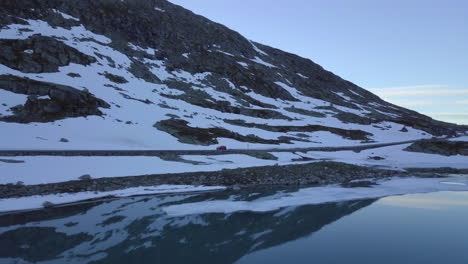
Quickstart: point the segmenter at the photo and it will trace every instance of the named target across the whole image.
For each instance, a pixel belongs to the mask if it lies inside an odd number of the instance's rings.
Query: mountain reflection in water
[[[268,212],[257,212],[213,213],[172,217],[166,214],[162,207],[179,204],[191,203],[216,199],[239,200],[261,199],[275,192],[271,190],[263,190],[256,193],[244,191],[235,192],[227,191],[216,193],[189,195],[176,195],[149,197],[135,197],[102,202],[97,202],[58,208],[0,216],[0,263],[24,263],[31,262],[52,263],[126,263],[231,263],[252,252],[272,247],[310,235],[325,226],[339,219],[373,203],[376,199],[288,207]]]

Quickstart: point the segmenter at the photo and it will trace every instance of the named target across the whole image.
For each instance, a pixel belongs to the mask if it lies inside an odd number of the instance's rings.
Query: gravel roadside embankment
[[[466,171],[455,170],[448,168],[443,168],[426,170],[422,169],[409,169],[405,171],[388,170],[327,161],[317,161],[305,164],[298,164],[241,168],[207,172],[192,172],[119,177],[112,177],[78,180],[55,183],[34,185],[8,184],[0,185],[0,199],[37,195],[44,195],[62,193],[73,193],[89,191],[96,192],[111,191],[141,186],[153,186],[166,184],[181,185],[228,186],[258,186],[281,185],[320,185],[342,183],[346,183],[352,180],[374,178],[374,179],[398,176],[412,176],[416,175],[429,177],[435,173],[465,173]],[[401,142],[345,147],[329,147],[263,150],[239,150],[217,151],[206,150],[184,151],[153,151],[149,150],[133,151],[110,151],[105,150],[99,151],[82,151],[78,150],[72,151],[0,151],[0,156],[33,156],[37,155],[58,156],[156,156],[162,157],[184,155],[197,155],[244,154],[260,158],[269,159],[268,152],[293,152],[349,150],[356,151],[381,147],[411,143],[424,146],[434,144],[441,145],[442,140],[413,140]]]
[[[140,186],[152,186],[165,184],[184,185],[229,186],[256,186],[279,185],[320,185],[338,183],[345,183],[355,179],[378,178],[383,178],[397,176],[408,176],[407,172],[379,169],[359,166],[335,162],[315,162],[311,163],[276,166],[268,166],[232,169],[226,169],[218,171],[208,172],[195,172],[121,177],[101,178],[35,185],[28,185],[12,184],[0,185],[0,198],[10,198],[37,195],[43,195],[61,193],[72,193],[88,191],[110,191]]]

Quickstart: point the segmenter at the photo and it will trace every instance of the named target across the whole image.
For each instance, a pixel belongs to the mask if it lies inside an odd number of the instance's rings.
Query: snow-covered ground
[[[468,141],[468,136],[460,136],[456,138],[452,138],[448,140],[452,141]]]
[[[158,157],[135,156],[127,157],[72,157],[50,156],[0,157],[0,184],[4,184],[21,182],[28,185],[33,184],[43,184],[78,180],[80,176],[88,174],[93,178],[137,176],[141,175],[206,171],[216,171],[227,169],[262,166],[297,164],[327,160],[359,165],[399,170],[407,168],[431,168],[448,167],[460,169],[468,169],[468,156],[448,156],[404,151],[410,144],[399,145],[363,150],[359,152],[349,151],[337,151],[333,152],[323,151],[297,152],[271,152],[278,160],[265,160],[242,154],[231,154],[207,156],[203,155],[185,155],[179,156],[187,162],[162,160]],[[377,160],[371,157],[380,157]]]
[[[180,173],[185,172],[208,171],[214,171],[244,167],[249,167],[273,165],[278,164],[282,165],[294,163],[289,160],[264,160],[245,155],[235,154],[231,155],[203,156],[196,155],[188,156],[190,155],[182,156],[182,158],[191,161],[199,162],[201,164],[197,165],[188,163],[162,160],[157,157],[56,157],[45,156],[25,157],[0,157],[0,159],[23,161],[25,163],[16,163],[0,162],[0,184],[15,183],[19,181],[27,185],[34,184],[40,184],[62,182],[73,180],[77,180],[80,176],[88,174],[93,178],[113,177],[136,176],[150,174]]]
[[[360,151],[359,153],[352,151],[341,151],[331,152],[315,151],[307,152],[305,156],[318,159],[327,159],[335,161],[359,165],[370,166],[380,166],[392,169],[417,168],[431,168],[448,167],[460,169],[468,169],[468,156],[457,155],[455,156],[447,156],[435,154],[430,154],[404,151],[405,148],[412,144],[404,144],[402,145],[398,145]],[[381,161],[368,158],[377,156],[383,158]]]

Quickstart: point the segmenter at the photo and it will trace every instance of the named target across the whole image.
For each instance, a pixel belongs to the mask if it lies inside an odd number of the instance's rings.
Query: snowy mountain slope
[[[436,121],[412,111],[388,103],[367,91],[330,73],[311,61],[246,39],[237,33],[164,0],[18,0],[4,0],[1,5],[0,30],[0,130],[3,136],[0,142],[0,148],[9,149],[51,148],[56,149],[115,149],[138,148],[173,149],[213,149],[212,145],[221,144],[234,148],[255,148],[333,145],[353,145],[370,142],[388,142],[422,138],[455,133],[458,128],[453,125]]]

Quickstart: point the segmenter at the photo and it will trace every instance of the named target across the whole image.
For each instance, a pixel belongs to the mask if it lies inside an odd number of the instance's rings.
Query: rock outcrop
[[[98,107],[109,108],[110,105],[86,91],[81,91],[72,87],[46,82],[41,82],[25,78],[8,75],[0,75],[0,89],[7,90],[16,93],[28,95],[28,99],[24,105],[19,105],[12,108],[14,115],[2,117],[0,121],[24,123],[35,122],[48,122],[58,120],[69,117],[81,117],[91,115],[101,115],[103,114]]]
[[[406,151],[433,154],[437,154],[447,156],[452,156],[459,155],[468,156],[468,142],[462,141],[442,141],[435,140],[431,141],[427,141],[415,142],[405,149]]]
[[[96,62],[95,58],[84,54],[60,41],[53,38],[34,35],[26,39],[0,39],[0,63],[5,65],[13,69],[26,73],[34,73],[55,72],[59,72],[59,67],[68,65],[71,63],[86,65]]]

